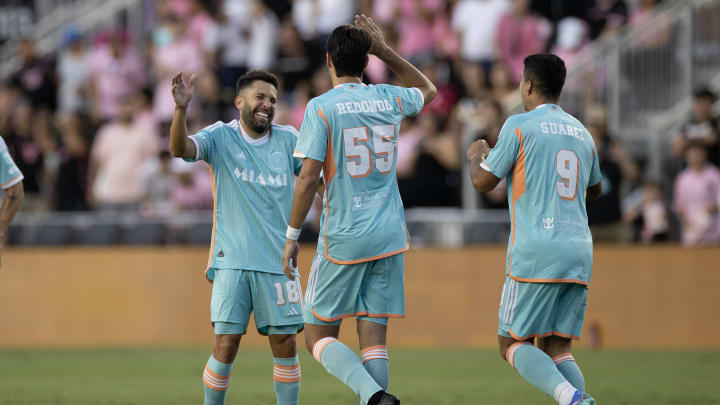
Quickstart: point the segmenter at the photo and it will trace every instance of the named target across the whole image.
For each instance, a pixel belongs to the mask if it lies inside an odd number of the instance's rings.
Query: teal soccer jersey
[[[512,227],[506,262],[506,274],[514,280],[528,282],[570,282],[588,285],[590,279],[592,264],[592,239],[587,222],[586,203],[586,188],[597,184],[601,178],[597,153],[591,135],[579,121],[556,105],[544,104],[529,112],[512,116],[504,124],[497,143],[481,166],[499,178],[507,178],[509,203]]]
[[[254,140],[245,134],[237,119],[228,123],[218,122],[203,129],[189,138],[196,144],[197,155],[188,161],[205,160],[211,167],[214,199],[213,226],[207,277],[212,280],[214,276],[212,269],[241,269],[283,274],[281,261],[294,190],[294,175],[299,173],[302,163],[292,157],[297,140],[297,131],[291,126],[273,125],[264,137]]]
[[[322,162],[326,189],[324,196],[318,252],[335,264],[352,264],[374,260],[400,253],[410,248],[402,203],[396,180],[396,152],[400,122],[404,117],[418,115],[424,104],[423,94],[416,88],[406,88],[388,85],[368,85],[350,83],[341,85],[310,101],[307,107],[294,156],[301,159],[308,158]]]
[[[2,161],[0,161],[0,188],[5,189],[10,187],[22,181],[23,179],[23,175],[20,171],[10,155],[6,144],[3,138],[0,137],[0,154],[2,154]]]

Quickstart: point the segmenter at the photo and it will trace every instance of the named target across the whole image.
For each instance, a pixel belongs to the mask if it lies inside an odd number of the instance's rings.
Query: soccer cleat
[[[368,405],[399,405],[400,401],[397,397],[384,391],[379,391],[373,395],[368,402]]]
[[[596,403],[594,399],[590,396],[587,394],[583,393],[580,391],[576,391],[571,401],[570,405],[595,405]]]

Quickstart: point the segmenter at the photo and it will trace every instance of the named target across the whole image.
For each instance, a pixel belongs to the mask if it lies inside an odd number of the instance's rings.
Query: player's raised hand
[[[479,156],[483,161],[490,154],[491,149],[486,141],[482,139],[476,141],[470,146],[466,152],[467,159],[471,161]]]
[[[372,19],[368,17],[364,15],[356,15],[354,21],[355,25],[360,28],[367,32],[370,36],[372,40],[371,49],[370,47],[369,53],[375,55],[387,47],[383,32]]]
[[[178,72],[172,79],[172,95],[175,102],[176,106],[181,107],[187,107],[192,97],[194,89],[194,85],[196,80],[196,75],[194,74],[191,75],[187,83],[185,83],[182,77],[182,72]]]
[[[299,245],[297,241],[288,239],[285,244],[282,261],[283,265],[283,270],[286,276],[291,280],[295,280],[296,269],[298,264]]]

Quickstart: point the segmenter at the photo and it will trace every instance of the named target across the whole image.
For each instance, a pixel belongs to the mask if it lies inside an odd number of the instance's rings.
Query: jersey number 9
[[[574,200],[577,194],[578,179],[579,173],[579,161],[575,152],[568,150],[559,150],[556,155],[556,170],[561,179],[562,180],[556,182],[556,190],[562,199],[571,201]]]

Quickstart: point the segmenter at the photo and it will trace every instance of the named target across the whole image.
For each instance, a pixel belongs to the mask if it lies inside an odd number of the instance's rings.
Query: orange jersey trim
[[[587,287],[589,286],[588,282],[582,280],[576,279],[544,279],[522,278],[514,276],[509,271],[509,277],[515,281],[533,283],[568,283],[579,284],[583,285]]]
[[[12,179],[1,185],[0,184],[0,188],[4,188],[9,184],[10,184],[15,181],[19,178],[23,176],[23,174],[21,173],[17,175],[17,176]]]
[[[510,328],[509,333],[515,340],[522,341],[527,340],[533,338],[542,338],[547,337],[552,335],[575,340],[580,340],[579,336],[572,335],[563,333],[558,331],[554,331],[542,334],[531,334],[521,337],[517,335]]]
[[[400,112],[402,113],[403,112],[403,108],[401,99],[397,96],[395,98],[398,104]]]
[[[344,261],[332,258],[331,258],[327,252],[327,241],[325,238],[325,255],[326,259],[333,263],[343,265],[357,264],[372,261],[381,259],[399,254],[408,251],[410,247],[409,238],[406,247],[398,250],[366,258],[356,260]]]
[[[404,318],[406,314],[372,314],[365,311],[349,314],[345,314],[337,316],[330,318],[326,318],[321,316],[316,313],[313,308],[312,312],[315,317],[325,322],[333,322],[342,319],[352,317],[360,316],[364,316],[372,318]]]
[[[510,275],[512,263],[512,250],[514,247],[516,224],[515,214],[516,208],[516,203],[526,191],[525,176],[525,153],[522,133],[519,128],[516,128],[515,132],[520,144],[518,158],[515,164],[513,173],[512,196],[512,228],[510,252],[510,256],[508,264],[508,272]]]

